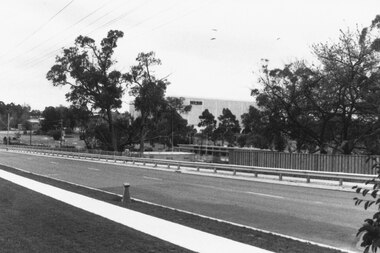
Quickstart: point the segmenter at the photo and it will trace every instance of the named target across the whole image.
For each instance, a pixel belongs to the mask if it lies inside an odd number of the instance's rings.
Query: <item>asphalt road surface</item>
[[[376,211],[373,207],[365,212],[362,207],[355,207],[352,198],[358,195],[353,192],[347,192],[282,185],[278,184],[254,182],[230,179],[192,175],[167,171],[147,169],[123,165],[118,165],[31,155],[0,151],[0,164],[11,166],[29,171],[72,182],[121,194],[123,190],[122,183],[127,182],[131,184],[130,192],[132,197],[192,212],[258,228],[340,248],[357,251],[355,235],[362,222]]]

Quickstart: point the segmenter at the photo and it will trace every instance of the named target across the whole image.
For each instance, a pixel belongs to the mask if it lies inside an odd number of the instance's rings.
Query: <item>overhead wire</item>
[[[6,62],[8,64],[12,62],[22,56],[25,56],[25,54],[29,54],[39,48],[47,42],[53,39],[58,35],[62,35],[62,33],[64,33],[82,22],[86,19],[91,16],[111,2],[109,1],[105,1],[103,5],[102,5],[85,16],[81,18],[73,24],[65,28],[64,30],[60,31],[59,31],[53,35],[39,43],[31,48],[26,49],[26,50],[19,54],[20,55],[15,56]],[[5,63],[1,64],[0,65],[0,66],[4,64]]]
[[[19,43],[15,46],[18,47],[24,43],[29,39],[39,32],[41,30],[48,24],[56,17],[68,7],[76,0],[72,0],[67,4],[51,17],[44,23],[30,34]]]
[[[117,17],[107,21],[90,32],[91,33],[116,23],[125,18],[132,13],[142,8],[149,0],[142,4],[132,9],[122,13]],[[25,64],[29,70],[29,68],[37,65],[49,59],[59,51],[61,50],[60,47],[59,49],[55,49],[43,55],[33,59]],[[140,21],[129,27],[131,29],[136,27],[158,16],[162,13],[167,11],[177,5],[179,3],[176,3]],[[178,16],[152,29],[156,30],[173,22],[185,16],[187,16],[199,9],[205,5],[199,6],[201,7],[194,8],[189,11],[182,13]],[[94,14],[104,7],[108,3],[106,3],[91,12],[70,26],[70,28],[74,27]],[[114,9],[104,14],[99,18],[87,25],[88,27],[96,23],[114,11]],[[49,22],[60,13],[70,5],[74,0],[72,0],[63,8],[52,17]],[[36,31],[36,33],[43,28],[43,27]],[[69,27],[65,29],[65,31],[69,29]],[[38,45],[34,47],[41,46]],[[41,42],[44,43],[45,41]]]

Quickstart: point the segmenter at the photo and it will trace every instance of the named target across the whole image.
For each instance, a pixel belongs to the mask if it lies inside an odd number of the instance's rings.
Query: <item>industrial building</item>
[[[221,115],[224,108],[228,108],[236,117],[241,124],[241,115],[248,112],[250,106],[254,106],[256,104],[252,101],[253,102],[246,101],[228,100],[205,98],[187,97],[183,97],[184,99],[184,105],[191,105],[192,107],[191,111],[186,113],[181,114],[182,117],[187,120],[189,125],[192,125],[198,129],[199,117],[204,110],[208,109],[211,114],[213,114],[216,120]],[[137,117],[138,115],[132,103],[129,110],[132,116]]]

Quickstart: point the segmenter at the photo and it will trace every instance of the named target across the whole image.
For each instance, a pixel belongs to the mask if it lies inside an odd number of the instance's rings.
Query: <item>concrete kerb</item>
[[[184,213],[187,214],[194,215],[199,217],[208,219],[244,228],[250,229],[256,231],[273,235],[309,244],[314,245],[325,248],[336,250],[347,253],[356,253],[356,252],[348,250],[337,248],[332,246],[294,237],[257,228],[250,226],[245,225],[224,220],[192,212],[163,205],[158,204],[151,202],[135,198],[129,198],[132,200],[163,208]],[[30,174],[62,182],[76,186],[82,187],[91,190],[101,192],[120,197],[124,196],[119,194],[95,188],[74,183],[68,181],[55,178],[36,173],[33,173],[16,167],[12,167],[14,169]],[[0,163],[0,164],[4,166],[11,167],[7,165]]]

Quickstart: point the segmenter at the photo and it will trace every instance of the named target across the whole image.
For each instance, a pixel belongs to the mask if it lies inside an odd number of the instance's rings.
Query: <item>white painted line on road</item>
[[[281,199],[285,199],[285,197],[273,195],[260,193],[252,192],[246,192],[244,193],[255,195],[267,197]]]
[[[0,169],[0,177],[19,185],[79,208],[98,215],[155,237],[172,243],[196,252],[219,253],[228,253],[232,252],[247,253],[269,253],[269,251],[235,241],[171,222],[124,208],[98,200],[64,190],[10,173]]]
[[[60,164],[57,162],[52,161],[49,163],[54,164]]]
[[[212,186],[197,184],[188,184],[190,185],[212,189],[220,191],[224,191],[237,193],[241,193],[255,195],[266,197],[281,199],[285,199],[285,197],[274,195],[260,193],[254,192],[236,190],[225,188]]]
[[[162,179],[158,178],[151,177],[145,176],[143,176],[143,178],[151,180],[160,181],[162,181]]]
[[[100,171],[100,169],[99,169],[90,167],[86,169],[89,169],[87,170]]]

